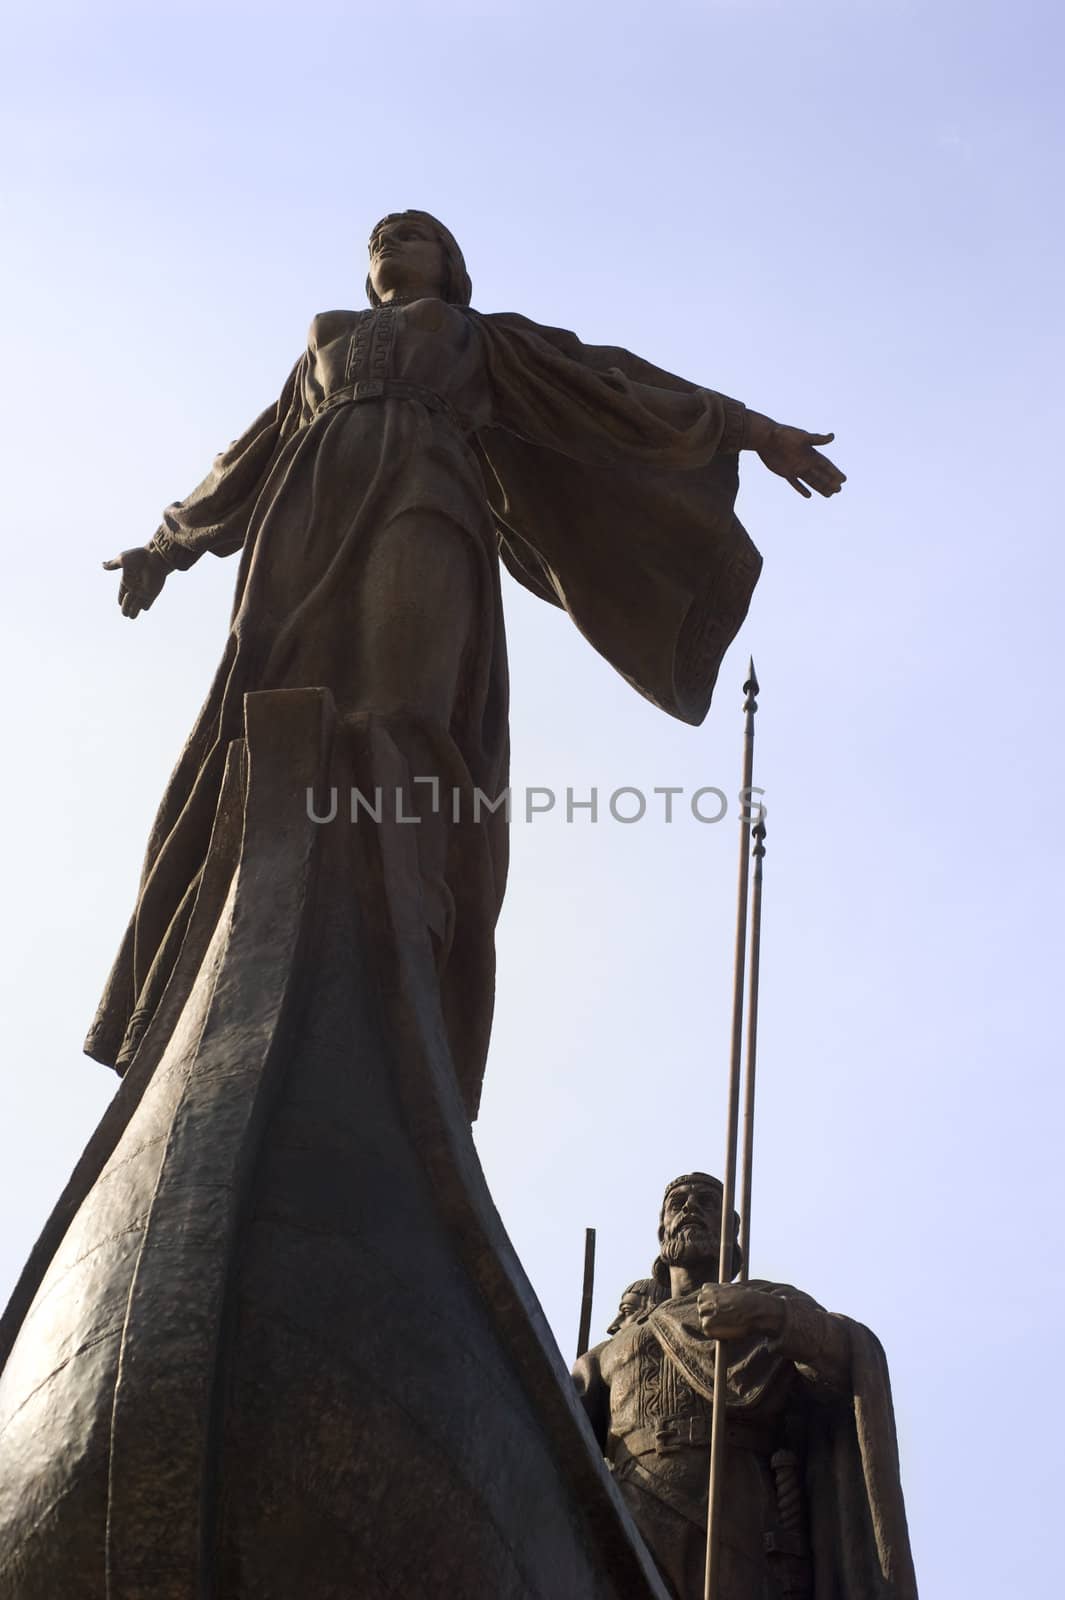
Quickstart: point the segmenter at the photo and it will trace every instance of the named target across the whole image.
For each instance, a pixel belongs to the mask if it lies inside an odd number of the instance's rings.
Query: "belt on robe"
[[[429,410],[442,414],[460,431],[464,431],[458,416],[445,398],[428,387],[398,379],[361,379],[336,390],[320,403],[315,410],[314,416],[341,405],[390,398],[402,398],[417,401]]]
[[[634,1457],[652,1453],[662,1455],[671,1454],[693,1446],[704,1447],[709,1445],[711,1428],[709,1416],[695,1416],[662,1419],[655,1427],[637,1429],[615,1438]],[[730,1419],[726,1426],[726,1438],[729,1445],[769,1457],[778,1446],[774,1429]]]

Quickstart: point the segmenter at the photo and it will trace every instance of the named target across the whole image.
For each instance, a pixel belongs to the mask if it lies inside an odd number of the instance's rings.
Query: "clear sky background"
[[[675,723],[635,696],[560,615],[506,581],[516,788],[738,787],[743,669],[753,650],[762,682],[757,761],[769,808],[754,1273],[795,1283],[879,1332],[892,1365],[911,1527],[923,1595],[982,1600],[1056,1595],[1060,1587],[1062,1258],[1060,549],[1062,24],[1055,4],[893,0],[465,5],[43,4],[7,22],[0,120],[8,240],[0,264],[6,356],[3,586],[5,1070],[0,1078],[0,1294],[6,1292],[115,1084],[78,1050],[130,909],[150,818],[221,653],[235,565],[205,559],[133,625],[121,618],[101,559],[151,536],[161,506],[194,486],[215,453],[275,396],[317,310],[362,303],[366,234],[382,213],[414,204],[437,213],[463,242],[481,310],[511,309],[632,350],[788,422],[835,431],[845,493],[809,504],[745,456],[740,510],[767,564],[704,729]],[[649,1268],[663,1183],[723,1158],[736,826],[662,820],[660,806],[637,825],[544,818],[514,827],[511,885],[501,925],[498,1016],[477,1140],[496,1201],[568,1358],[575,1342],[584,1226],[600,1229],[594,1329],[601,1336],[623,1285]]]

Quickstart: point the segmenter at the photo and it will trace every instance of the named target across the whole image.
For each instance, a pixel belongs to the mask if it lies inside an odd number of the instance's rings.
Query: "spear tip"
[[[743,685],[743,690],[746,697],[745,708],[753,711],[757,709],[756,701],[760,688],[752,655],[749,659],[747,678]]]

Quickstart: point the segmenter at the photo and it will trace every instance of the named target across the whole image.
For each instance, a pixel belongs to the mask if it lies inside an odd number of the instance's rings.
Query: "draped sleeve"
[[[242,548],[255,502],[283,447],[301,425],[308,360],[306,352],[294,366],[276,403],[264,411],[243,434],[218,455],[206,477],[188,497],[167,507],[151,544],[173,568],[186,571],[206,551],[224,557]]]
[[[505,332],[505,338],[490,340],[488,355],[494,421],[531,444],[549,447],[579,462],[608,466],[631,462],[683,471],[704,467],[716,456],[735,456],[742,443],[747,408],[739,401],[666,372],[619,347],[586,345],[567,330],[541,327],[515,314],[483,318],[493,331]]]
[[[734,512],[738,483],[737,455],[744,433],[745,409],[739,401],[665,372],[623,349],[582,344],[572,333],[535,324],[518,315],[469,313],[481,328],[493,423],[476,434],[488,499],[498,529],[502,559],[515,578],[541,598],[564,607],[593,646],[647,699],[686,722],[697,724],[706,716],[722,657],[744,619],[762,561]]]

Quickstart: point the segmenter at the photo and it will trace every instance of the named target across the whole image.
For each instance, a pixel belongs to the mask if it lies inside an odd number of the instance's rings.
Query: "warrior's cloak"
[[[728,1456],[722,1505],[722,1547],[726,1600],[750,1600],[792,1591],[820,1600],[917,1600],[903,1499],[890,1385],[884,1352],[873,1333],[857,1322],[827,1313],[806,1295],[788,1285],[757,1281],[750,1286],[783,1299],[786,1310],[781,1337],[730,1341],[726,1411]],[[715,1344],[701,1332],[695,1293],[665,1302],[581,1359],[573,1373],[590,1419],[635,1519],[681,1600],[699,1600],[702,1594]]]

